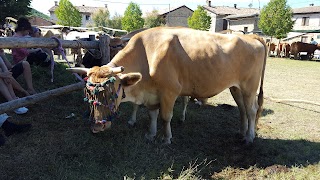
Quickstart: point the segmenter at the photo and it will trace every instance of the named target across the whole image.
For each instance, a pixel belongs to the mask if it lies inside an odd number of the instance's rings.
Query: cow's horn
[[[125,42],[126,42],[130,40],[132,38],[124,37],[120,39]]]
[[[120,73],[124,71],[124,67],[122,66],[118,66],[120,67],[116,67],[112,68],[112,73],[116,74],[119,73]]]
[[[87,68],[76,67],[72,68],[67,68],[65,69],[74,73],[84,74],[88,74],[86,73],[91,69]]]

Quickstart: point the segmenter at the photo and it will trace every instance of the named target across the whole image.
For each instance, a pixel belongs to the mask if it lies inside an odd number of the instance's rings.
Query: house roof
[[[234,19],[245,18],[258,17],[259,15],[259,13],[254,13],[252,14],[247,14],[233,15],[229,15],[222,19]]]
[[[159,10],[159,15],[162,16],[160,15],[165,15],[178,9],[182,8],[186,8],[193,12],[193,10],[188,7],[184,5],[177,7],[172,7],[171,9],[171,6],[169,11],[169,8],[163,9],[164,10]]]
[[[84,6],[75,6],[78,10],[80,13],[89,13],[91,14],[97,11],[97,10],[105,8],[106,7],[92,7],[86,6],[82,5]],[[50,12],[54,12],[58,6],[54,6],[50,8],[49,11]]]
[[[259,13],[259,9],[255,8],[245,8],[237,7],[221,6],[210,6],[204,5],[203,8],[210,12],[211,12],[218,15],[239,15],[252,14]]]
[[[289,32],[287,35],[287,37],[281,40],[285,41],[298,37],[308,34],[306,33],[293,32]]]
[[[320,6],[310,6],[306,7],[298,8],[293,9],[293,14],[305,14],[316,13],[320,13]]]

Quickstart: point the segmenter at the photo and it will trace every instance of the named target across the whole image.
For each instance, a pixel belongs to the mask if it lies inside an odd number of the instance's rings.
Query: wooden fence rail
[[[36,48],[34,47],[41,48],[53,48],[58,47],[58,43],[55,39],[49,38],[27,38],[7,37],[2,37],[4,38],[0,38],[0,48]],[[60,40],[61,43],[63,48],[80,48],[95,49],[99,49],[99,41],[84,41],[76,40],[72,41],[68,40]]]
[[[52,97],[60,96],[60,95],[69,93],[74,91],[83,89],[85,87],[85,83],[83,82],[79,82],[77,83],[62,87],[51,90],[25,97],[15,100],[7,102],[0,104],[0,114],[4,113],[11,110],[24,106],[25,106],[36,103],[37,102],[45,100]]]
[[[0,114],[1,114],[7,111],[12,110],[19,107],[28,105],[33,104],[37,102],[42,101],[51,97],[57,96],[75,91],[84,88],[84,82],[81,82],[74,84],[55,89],[22,98],[12,101],[0,104]],[[58,47],[58,41],[54,39],[50,38],[28,38],[6,37],[0,37],[0,49],[23,48],[50,48],[50,49]],[[102,57],[102,63],[107,64],[110,60],[110,50],[109,46],[110,42],[110,37],[105,35],[99,38],[99,41],[86,41],[76,40],[72,41],[68,40],[59,40],[63,48],[75,48],[96,49],[100,49]]]

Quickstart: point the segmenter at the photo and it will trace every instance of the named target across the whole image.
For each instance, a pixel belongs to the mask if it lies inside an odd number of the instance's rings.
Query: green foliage
[[[20,1],[14,0],[1,0],[0,3],[0,24],[4,24],[5,22],[5,17],[12,17],[16,19],[17,19],[21,16],[27,16],[31,10],[30,5],[31,0],[18,0]]]
[[[111,19],[109,23],[109,25],[111,28],[118,29],[122,29],[122,22],[121,22],[123,17],[119,14],[115,13],[115,14]]]
[[[68,0],[60,0],[59,5],[55,11],[56,16],[58,19],[57,25],[58,24],[66,26],[77,26],[75,27],[81,26],[81,15],[77,8],[73,6],[71,2]]]
[[[165,24],[165,20],[159,16],[159,14],[157,10],[153,10],[152,12],[148,13],[147,14],[146,19],[145,17],[145,22],[144,26],[148,28],[156,27],[159,26],[163,26]]]
[[[44,18],[42,19],[50,20],[50,17],[49,16],[44,14],[40,12],[35,9],[31,9],[30,16],[34,16]]]
[[[122,16],[116,13],[115,14],[112,18],[110,18],[110,14],[108,10],[106,10],[100,9],[98,12],[93,15],[93,19],[95,26],[99,26],[108,27],[116,29],[121,29],[122,27],[121,21],[122,17]]]
[[[125,9],[124,18],[123,16],[121,23],[122,21],[122,27],[123,29],[128,31],[129,32],[142,28],[143,28],[144,23],[144,19],[142,17],[142,12],[138,4],[136,4],[132,2],[130,2],[130,3],[126,10]]]
[[[287,33],[290,32],[294,24],[294,21],[292,21],[292,9],[287,5],[287,1],[285,0],[271,0],[267,5],[262,8],[260,15],[260,19],[258,25],[260,29],[261,29],[263,33],[269,36],[278,38],[279,39],[285,38]]]
[[[211,18],[201,6],[198,6],[198,7],[194,12],[192,16],[188,18],[188,25],[189,27],[194,29],[203,30],[207,31],[210,27],[211,23]]]
[[[108,10],[100,9],[94,14],[93,13],[93,18],[92,18],[94,22],[95,26],[99,26],[108,27],[109,25],[110,18],[110,14]]]

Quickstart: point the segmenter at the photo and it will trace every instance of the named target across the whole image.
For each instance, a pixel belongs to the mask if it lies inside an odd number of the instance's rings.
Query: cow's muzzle
[[[97,133],[102,132],[100,131],[105,131],[106,129],[110,129],[111,127],[111,123],[112,125],[111,121],[107,121],[103,120],[99,121],[97,120],[91,125],[91,129],[92,133],[96,134]]]

